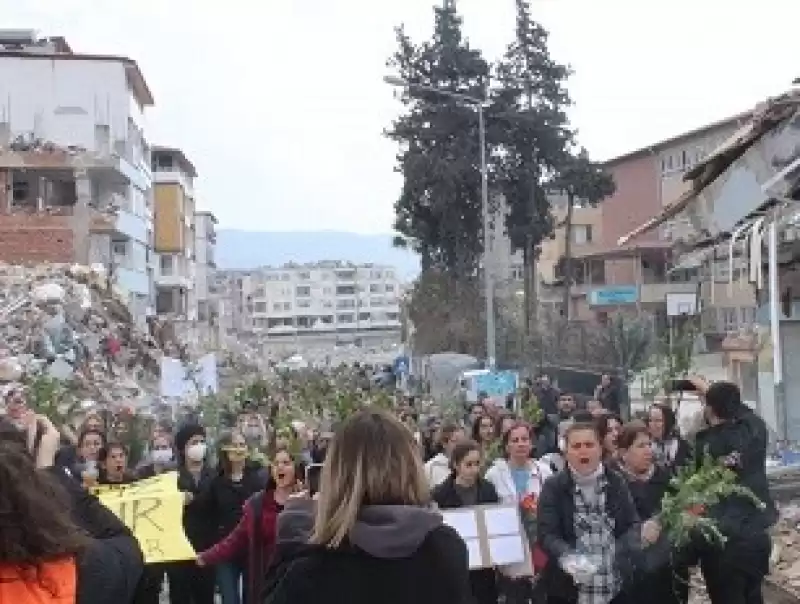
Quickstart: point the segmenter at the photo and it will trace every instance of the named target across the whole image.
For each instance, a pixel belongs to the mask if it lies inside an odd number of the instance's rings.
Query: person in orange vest
[[[67,476],[63,468],[55,468],[53,463],[60,439],[59,433],[47,418],[37,415],[36,420],[44,432],[35,451],[29,450],[26,435],[7,420],[0,420],[0,509],[5,510],[0,522],[0,602],[18,604],[102,604],[108,602],[129,603],[134,597],[143,567],[142,553],[130,531],[110,512],[97,511],[100,504]]]

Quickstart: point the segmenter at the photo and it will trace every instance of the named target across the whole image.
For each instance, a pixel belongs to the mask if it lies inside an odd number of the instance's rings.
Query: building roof
[[[165,155],[171,155],[177,160],[182,171],[192,177],[197,177],[197,172],[194,165],[180,148],[155,145],[151,147],[151,154],[159,153]]]
[[[154,99],[152,93],[136,61],[124,56],[90,54],[67,52],[58,52],[50,53],[9,50],[0,50],[0,58],[14,58],[56,60],[74,60],[119,62],[124,65],[127,79],[138,101],[144,106],[154,106]]]
[[[703,191],[765,135],[793,116],[800,107],[800,90],[795,89],[777,97],[771,98],[757,105],[753,111],[748,113],[748,122],[713,152],[684,175],[684,180],[691,183],[691,187],[676,199],[664,206],[661,212],[618,240],[618,245],[622,246],[639,236],[654,229],[682,212],[692,205]]]
[[[195,215],[204,216],[209,217],[213,224],[218,224],[218,220],[215,215],[211,211],[205,210],[195,211]]]
[[[744,112],[705,125],[626,153],[612,158],[602,162],[604,166],[608,167],[659,152],[663,149],[669,147],[674,146],[684,141],[703,136],[717,130],[741,123],[750,117],[751,112]]]

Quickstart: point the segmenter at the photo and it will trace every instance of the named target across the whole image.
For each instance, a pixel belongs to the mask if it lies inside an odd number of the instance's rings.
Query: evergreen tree
[[[570,292],[574,277],[572,253],[572,229],[575,205],[577,201],[593,206],[615,193],[615,184],[613,178],[599,165],[591,161],[586,150],[582,148],[577,154],[566,156],[552,185],[566,194],[567,200],[567,209],[564,223],[565,229],[565,244],[563,260],[564,287],[563,314],[565,320],[569,321],[570,313]]]
[[[548,50],[548,32],[532,18],[528,0],[516,0],[517,13],[515,38],[494,71],[500,84],[493,92],[491,137],[502,149],[495,168],[498,190],[504,197],[507,210],[505,225],[514,251],[522,250],[525,276],[525,327],[528,334],[531,311],[539,302],[532,300],[532,279],[538,279],[531,269],[541,243],[552,231],[553,226],[547,192],[547,179],[564,160],[567,145],[571,138],[566,111],[571,102],[565,86],[570,73],[569,68],[553,59]]]
[[[399,94],[407,112],[396,120],[386,135],[400,145],[396,168],[404,177],[402,192],[395,204],[395,230],[403,237],[395,243],[407,245],[420,254],[423,271],[434,268],[446,271],[457,279],[474,275],[482,250],[482,224],[480,158],[477,114],[474,109],[448,96],[424,90],[423,86],[484,99],[490,68],[479,51],[470,47],[461,32],[462,20],[451,2],[435,9],[435,31],[430,41],[416,44],[407,36],[402,26],[396,30],[398,49],[388,63],[398,77],[409,83],[409,88]]]

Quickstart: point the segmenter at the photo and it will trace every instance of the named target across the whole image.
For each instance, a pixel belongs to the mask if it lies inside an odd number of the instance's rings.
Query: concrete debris
[[[30,267],[0,264],[0,383],[17,382],[27,376],[43,375],[69,382],[79,397],[108,404],[143,406],[150,405],[157,390],[160,361],[166,344],[173,349],[181,348],[177,342],[157,342],[153,330],[162,336],[165,331],[156,320],[151,322],[149,334],[135,327],[121,291],[109,288],[104,270],[76,265],[45,264]]]

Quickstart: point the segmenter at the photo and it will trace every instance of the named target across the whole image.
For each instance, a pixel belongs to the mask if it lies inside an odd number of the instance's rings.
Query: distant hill
[[[267,265],[276,266],[290,262],[301,263],[325,260],[337,260],[366,263],[393,265],[404,278],[415,277],[419,271],[419,262],[416,254],[392,247],[392,234],[369,235],[332,231],[310,232],[267,232],[219,229],[217,234],[216,258],[219,269],[249,269]]]

